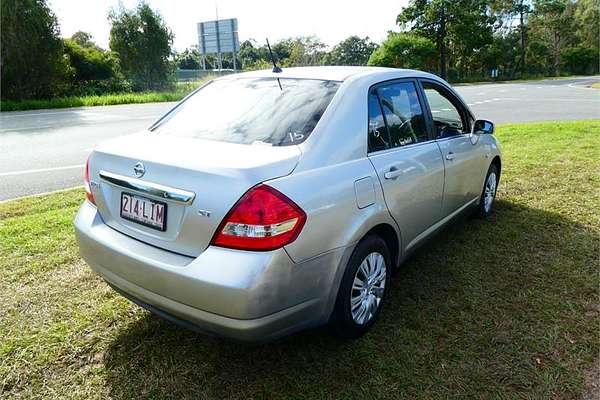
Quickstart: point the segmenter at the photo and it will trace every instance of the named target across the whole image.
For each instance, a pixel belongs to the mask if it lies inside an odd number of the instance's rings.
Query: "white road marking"
[[[567,85],[568,87],[573,88],[585,90],[599,90],[591,87],[583,86],[582,85],[581,83],[572,83]],[[591,84],[595,83],[600,82],[599,80],[592,79],[592,80],[581,82],[585,85],[586,84]]]
[[[55,171],[73,169],[82,168],[86,165],[82,164],[80,165],[75,165],[59,167],[36,169],[16,171],[6,172],[0,173],[0,176],[12,176],[17,175],[37,173]]]
[[[11,132],[15,132],[31,130],[35,130],[53,128],[56,126],[50,125],[40,125],[42,126],[26,127],[20,128],[16,128],[0,129],[0,132],[6,132],[10,133]]]

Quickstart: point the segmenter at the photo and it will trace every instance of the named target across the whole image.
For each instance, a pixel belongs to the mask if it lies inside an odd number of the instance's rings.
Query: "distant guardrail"
[[[176,80],[179,82],[192,82],[197,81],[207,76],[221,76],[239,72],[231,69],[215,70],[204,70],[198,69],[198,70],[176,69]]]

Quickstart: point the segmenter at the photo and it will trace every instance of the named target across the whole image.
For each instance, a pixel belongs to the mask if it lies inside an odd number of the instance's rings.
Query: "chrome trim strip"
[[[138,179],[120,175],[101,170],[99,173],[100,178],[109,183],[124,188],[147,194],[181,204],[191,204],[195,197],[195,193],[154,183],[149,182]]]

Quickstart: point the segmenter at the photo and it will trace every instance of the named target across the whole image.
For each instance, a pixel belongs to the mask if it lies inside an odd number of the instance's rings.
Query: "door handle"
[[[450,153],[447,153],[445,157],[447,161],[448,160],[453,160],[455,158],[455,154],[452,152],[448,152]]]
[[[395,167],[391,167],[389,171],[384,173],[384,178],[389,180],[391,179],[395,179],[401,175],[402,175],[403,172],[399,169]]]

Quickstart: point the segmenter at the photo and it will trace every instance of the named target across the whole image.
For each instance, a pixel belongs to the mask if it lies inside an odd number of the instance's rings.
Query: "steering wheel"
[[[406,125],[411,122],[411,118],[403,119],[399,116],[398,116],[401,120],[402,121],[400,125],[398,127],[399,130],[401,130],[407,127],[410,128],[410,131],[408,132],[410,135],[413,142],[413,143],[417,143],[418,141],[417,137],[414,132],[414,131],[410,125]]]

